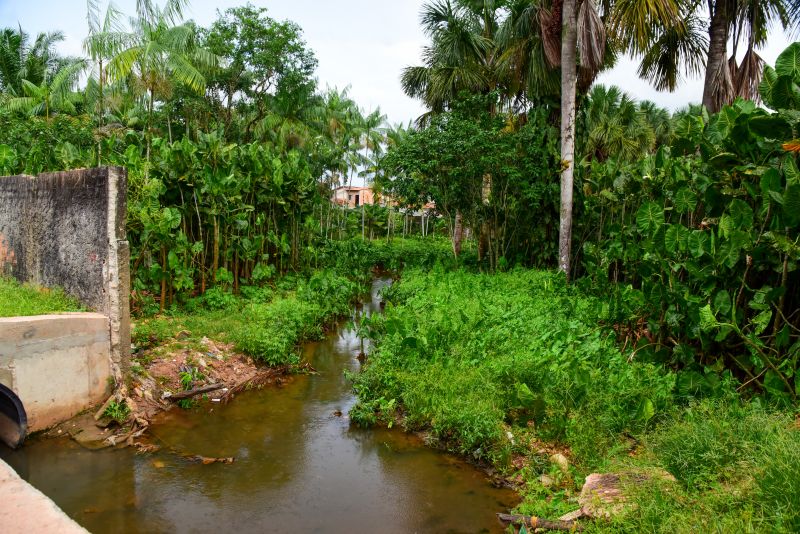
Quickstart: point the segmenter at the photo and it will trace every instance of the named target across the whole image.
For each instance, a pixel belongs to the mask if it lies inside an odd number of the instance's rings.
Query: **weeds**
[[[52,289],[39,287],[31,284],[21,284],[14,280],[0,277],[0,317],[27,316],[47,314],[51,313],[80,311],[84,309],[77,300],[64,294],[63,290],[59,288]]]
[[[121,425],[125,423],[130,415],[131,411],[130,409],[124,401],[119,402],[112,400],[103,412],[103,416],[111,419]]]

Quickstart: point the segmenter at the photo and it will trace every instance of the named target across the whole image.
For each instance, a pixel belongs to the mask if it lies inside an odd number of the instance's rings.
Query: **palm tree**
[[[52,112],[57,111],[72,113],[76,111],[75,105],[81,98],[79,94],[73,91],[80,75],[86,66],[85,60],[71,60],[51,76],[50,72],[45,72],[45,78],[38,85],[26,79],[21,80],[23,96],[11,96],[4,102],[4,107],[11,111],[23,111],[33,115],[44,115],[48,120]]]
[[[131,32],[120,34],[102,32],[95,37],[105,51],[112,52],[113,56],[108,65],[108,72],[114,80],[120,80],[132,77],[147,96],[147,154],[146,159],[149,163],[153,108],[157,95],[169,93],[175,81],[202,95],[205,88],[205,79],[198,67],[205,66],[212,67],[217,64],[217,57],[198,45],[196,27],[191,23],[180,23],[183,9],[187,4],[187,0],[168,0],[163,7],[155,6],[152,0],[137,0],[137,16],[130,19]]]
[[[496,39],[502,20],[504,2],[496,0],[433,0],[423,6],[421,16],[423,30],[431,40],[431,44],[423,49],[423,65],[404,68],[401,78],[402,87],[408,96],[421,99],[432,112],[441,112],[463,91],[482,93],[499,90],[504,93],[504,74],[501,62],[502,53]],[[426,114],[420,119],[425,120]]]
[[[653,39],[637,50],[642,56],[639,72],[641,76],[651,81],[657,89],[675,90],[681,72],[691,75],[704,73],[703,105],[712,113],[739,97],[756,100],[764,63],[755,49],[767,43],[770,27],[776,23],[785,30],[800,29],[800,0],[709,0],[682,3],[679,19],[682,23],[660,28]],[[746,49],[741,61],[737,61],[738,49],[743,43]],[[732,47],[731,56],[727,55],[729,43]]]
[[[47,76],[52,77],[63,65],[63,59],[55,52],[55,45],[59,42],[65,40],[62,32],[39,33],[32,45],[28,34],[21,29],[4,28],[0,33],[0,91],[9,94],[20,96],[24,94],[23,79],[37,86],[41,84]]]
[[[669,114],[663,109],[657,107],[651,102],[643,102],[639,105],[628,95],[615,86],[608,88],[602,85],[595,85],[587,96],[584,105],[586,132],[586,145],[582,151],[587,158],[603,161],[612,156],[624,161],[631,161],[655,149],[657,138],[656,127],[662,137],[669,135]]]
[[[101,20],[99,6],[97,0],[87,0],[87,18],[89,33],[83,44],[84,50],[96,66],[96,92],[94,83],[88,83],[87,88],[96,98],[90,99],[98,104],[94,108],[99,125],[103,124],[105,112],[105,94],[108,76],[107,67],[108,60],[112,57],[114,51],[124,45],[126,36],[119,21],[121,14],[112,3],[108,4],[105,15]]]
[[[574,166],[575,101],[578,78],[578,57],[583,68],[590,73],[601,68],[605,59],[606,27],[600,13],[605,13],[611,40],[624,50],[635,50],[645,46],[657,28],[670,27],[677,23],[678,7],[677,0],[654,0],[650,1],[632,0],[602,0],[599,11],[593,0],[554,0],[550,11],[543,9],[543,20],[549,23],[542,37],[548,42],[552,41],[552,33],[559,29],[552,21],[557,15],[556,9],[561,2],[561,53],[560,57],[561,75],[561,195],[559,237],[559,269],[570,277]],[[550,52],[547,57],[552,61],[554,53]],[[544,49],[554,48],[551,44]]]

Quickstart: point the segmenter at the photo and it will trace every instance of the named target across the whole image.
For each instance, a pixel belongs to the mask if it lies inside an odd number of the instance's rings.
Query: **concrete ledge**
[[[47,533],[72,534],[89,534],[86,530],[69,517],[51,500],[35,488],[20,478],[14,470],[0,459],[0,521],[1,529],[4,534],[24,534]]]
[[[104,400],[108,394],[109,379],[112,375],[110,331],[108,317],[95,313],[74,313],[70,314],[0,318],[0,382],[14,391],[22,402],[28,417],[29,431],[41,430],[71,417],[83,410]]]

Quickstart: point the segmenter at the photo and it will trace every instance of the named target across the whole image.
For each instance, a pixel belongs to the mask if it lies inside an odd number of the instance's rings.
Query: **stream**
[[[67,514],[93,533],[256,532],[439,533],[503,532],[494,513],[507,511],[519,501],[513,491],[491,487],[484,472],[455,457],[426,447],[417,437],[397,429],[357,429],[345,416],[357,400],[343,370],[358,371],[359,338],[343,325],[322,341],[304,344],[304,357],[319,374],[295,377],[283,386],[242,393],[227,405],[214,405],[188,411],[174,409],[160,416],[151,427],[152,441],[162,447],[156,453],[138,454],[133,449],[89,451],[69,439],[31,439],[17,452],[0,446],[0,457],[12,466],[20,475],[56,502]],[[379,313],[379,290],[391,282],[387,279],[377,279],[361,313]],[[205,465],[186,461],[181,455],[235,457],[235,463]]]

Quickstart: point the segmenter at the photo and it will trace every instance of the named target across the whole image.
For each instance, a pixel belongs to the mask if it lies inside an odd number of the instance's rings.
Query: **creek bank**
[[[190,408],[201,402],[206,405],[229,402],[239,392],[272,385],[281,386],[299,372],[314,372],[309,365],[269,367],[244,354],[235,351],[232,343],[216,342],[204,337],[195,342],[189,340],[189,333],[181,330],[173,338],[157,346],[138,353],[127,385],[121,388],[101,406],[83,413],[49,430],[46,435],[53,437],[67,435],[88,449],[96,449],[115,446],[133,446],[145,450],[153,450],[154,445],[143,439],[154,417],[163,412],[176,408]]]

